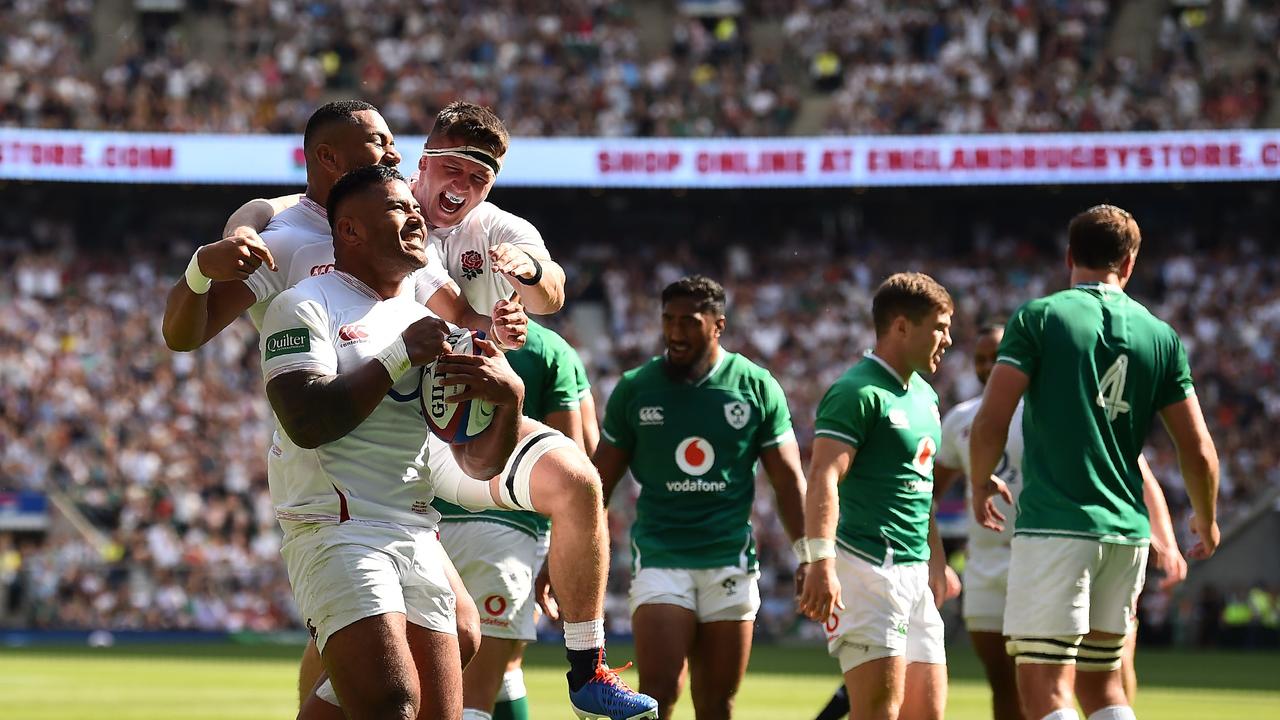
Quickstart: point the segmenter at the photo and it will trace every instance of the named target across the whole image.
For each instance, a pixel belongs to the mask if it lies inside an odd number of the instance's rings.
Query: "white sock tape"
[[[379,353],[375,357],[386,369],[393,383],[397,382],[412,366],[403,337],[398,336],[393,343]]]
[[[815,562],[819,560],[827,559],[836,557],[836,544],[833,539],[819,538],[809,538],[807,541],[810,559]]]
[[[191,290],[197,294],[204,294],[208,292],[213,281],[202,273],[198,263],[198,249],[192,256],[185,272],[185,280]]]

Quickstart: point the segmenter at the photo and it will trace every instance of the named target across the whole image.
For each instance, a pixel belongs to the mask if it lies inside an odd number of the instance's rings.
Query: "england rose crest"
[[[466,279],[472,280],[479,276],[483,270],[484,264],[483,258],[479,252],[472,250],[468,250],[460,256],[462,272]]]

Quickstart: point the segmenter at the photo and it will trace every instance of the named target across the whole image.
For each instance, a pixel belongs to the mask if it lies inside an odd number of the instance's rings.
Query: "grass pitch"
[[[0,649],[0,718],[19,720],[201,720],[230,719],[259,720],[293,718],[296,712],[296,663],[302,649],[288,646],[188,645],[136,645],[103,649],[75,648]],[[1140,717],[1164,720],[1280,720],[1280,654],[1139,651],[1140,693],[1136,709]],[[807,720],[813,717],[839,683],[837,667],[818,646],[801,648],[758,646],[738,701],[735,717],[741,720]],[[534,720],[572,720],[564,690],[562,650],[546,645],[529,649],[526,674]],[[951,653],[951,686],[947,717],[952,720],[989,719],[988,694],[975,658],[964,648],[952,648]],[[628,647],[616,646],[612,651],[616,663],[631,656]],[[677,717],[693,719],[686,697]],[[634,671],[626,679],[635,683]]]

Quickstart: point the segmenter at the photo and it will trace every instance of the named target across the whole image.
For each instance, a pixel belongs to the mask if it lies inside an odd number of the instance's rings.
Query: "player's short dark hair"
[[[444,137],[453,138],[462,141],[467,145],[478,147],[487,150],[499,159],[508,151],[510,137],[504,124],[489,108],[465,101],[454,101],[445,106],[437,115],[428,140]]]
[[[674,298],[692,298],[696,303],[697,311],[719,316],[725,315],[726,295],[722,286],[714,280],[703,275],[694,275],[682,278],[668,285],[661,293],[661,301],[664,306]]]
[[[328,219],[331,229],[336,232],[336,225],[342,203],[348,199],[361,193],[372,187],[395,181],[406,182],[404,177],[395,169],[381,164],[376,164],[358,168],[343,175],[331,189],[327,203]]]
[[[981,324],[978,330],[977,337],[981,337],[989,334],[1002,333],[1006,330],[1007,321],[1001,318],[989,319]]]
[[[877,336],[887,331],[896,317],[904,316],[913,323],[920,323],[931,311],[950,312],[954,309],[953,300],[946,289],[929,275],[916,272],[905,272],[892,275],[881,284],[873,297],[872,314]]]
[[[358,121],[355,117],[355,113],[366,111],[372,111],[377,112],[377,108],[372,104],[358,100],[341,100],[328,103],[315,110],[309,119],[304,132],[304,150],[310,151],[318,140],[322,131],[332,126],[341,124],[358,125]]]
[[[1087,269],[1118,271],[1126,258],[1137,252],[1141,243],[1141,235],[1137,222],[1129,212],[1113,205],[1103,204],[1089,208],[1071,219],[1068,230],[1068,252],[1074,264]]]

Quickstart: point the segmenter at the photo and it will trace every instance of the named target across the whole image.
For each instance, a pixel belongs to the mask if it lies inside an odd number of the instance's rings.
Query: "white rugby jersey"
[[[506,243],[537,251],[537,255],[546,255],[545,243],[538,230],[529,222],[486,201],[475,208],[458,224],[452,227],[433,229],[429,234],[432,244],[436,246],[450,278],[459,285],[463,294],[476,312],[488,316],[497,302],[512,295],[514,289],[505,277],[492,271],[488,249]]]
[[[259,330],[268,307],[277,295],[308,277],[330,273],[334,268],[334,256],[331,231],[325,209],[317,203],[304,196],[299,203],[277,214],[260,235],[276,262],[278,270],[274,272],[263,264],[244,282],[254,293],[257,302],[249,308],[250,318]],[[415,273],[416,296],[423,304],[435,292],[450,281],[436,249],[428,246],[428,266]],[[488,315],[491,306],[482,313]]]
[[[344,437],[311,450],[298,447],[282,432],[277,433],[279,448],[270,485],[278,519],[287,531],[296,524],[350,521],[390,522],[433,529],[440,516],[431,506],[434,494],[427,466],[429,432],[418,407],[422,373],[416,367],[401,377],[368,418]],[[410,324],[431,314],[414,296],[411,277],[407,279],[400,295],[383,301],[366,284],[346,273],[338,271],[308,278],[279,294],[266,313],[260,339],[265,382],[291,371],[307,370],[329,375],[351,370],[389,346]]]
[[[964,471],[965,478],[966,500],[971,498],[971,487],[968,481],[971,467],[969,444],[972,426],[982,400],[980,396],[959,404],[948,412],[942,422],[942,442],[935,462]],[[1011,421],[1005,449],[995,474],[1006,482],[1016,502],[1022,488],[1021,473],[1023,454],[1023,441],[1022,428],[1023,406],[1020,400]],[[998,494],[995,498],[996,506],[1005,516],[1004,532],[996,533],[978,525],[969,507],[970,552],[999,548],[1008,548],[1013,536],[1015,512]]]

